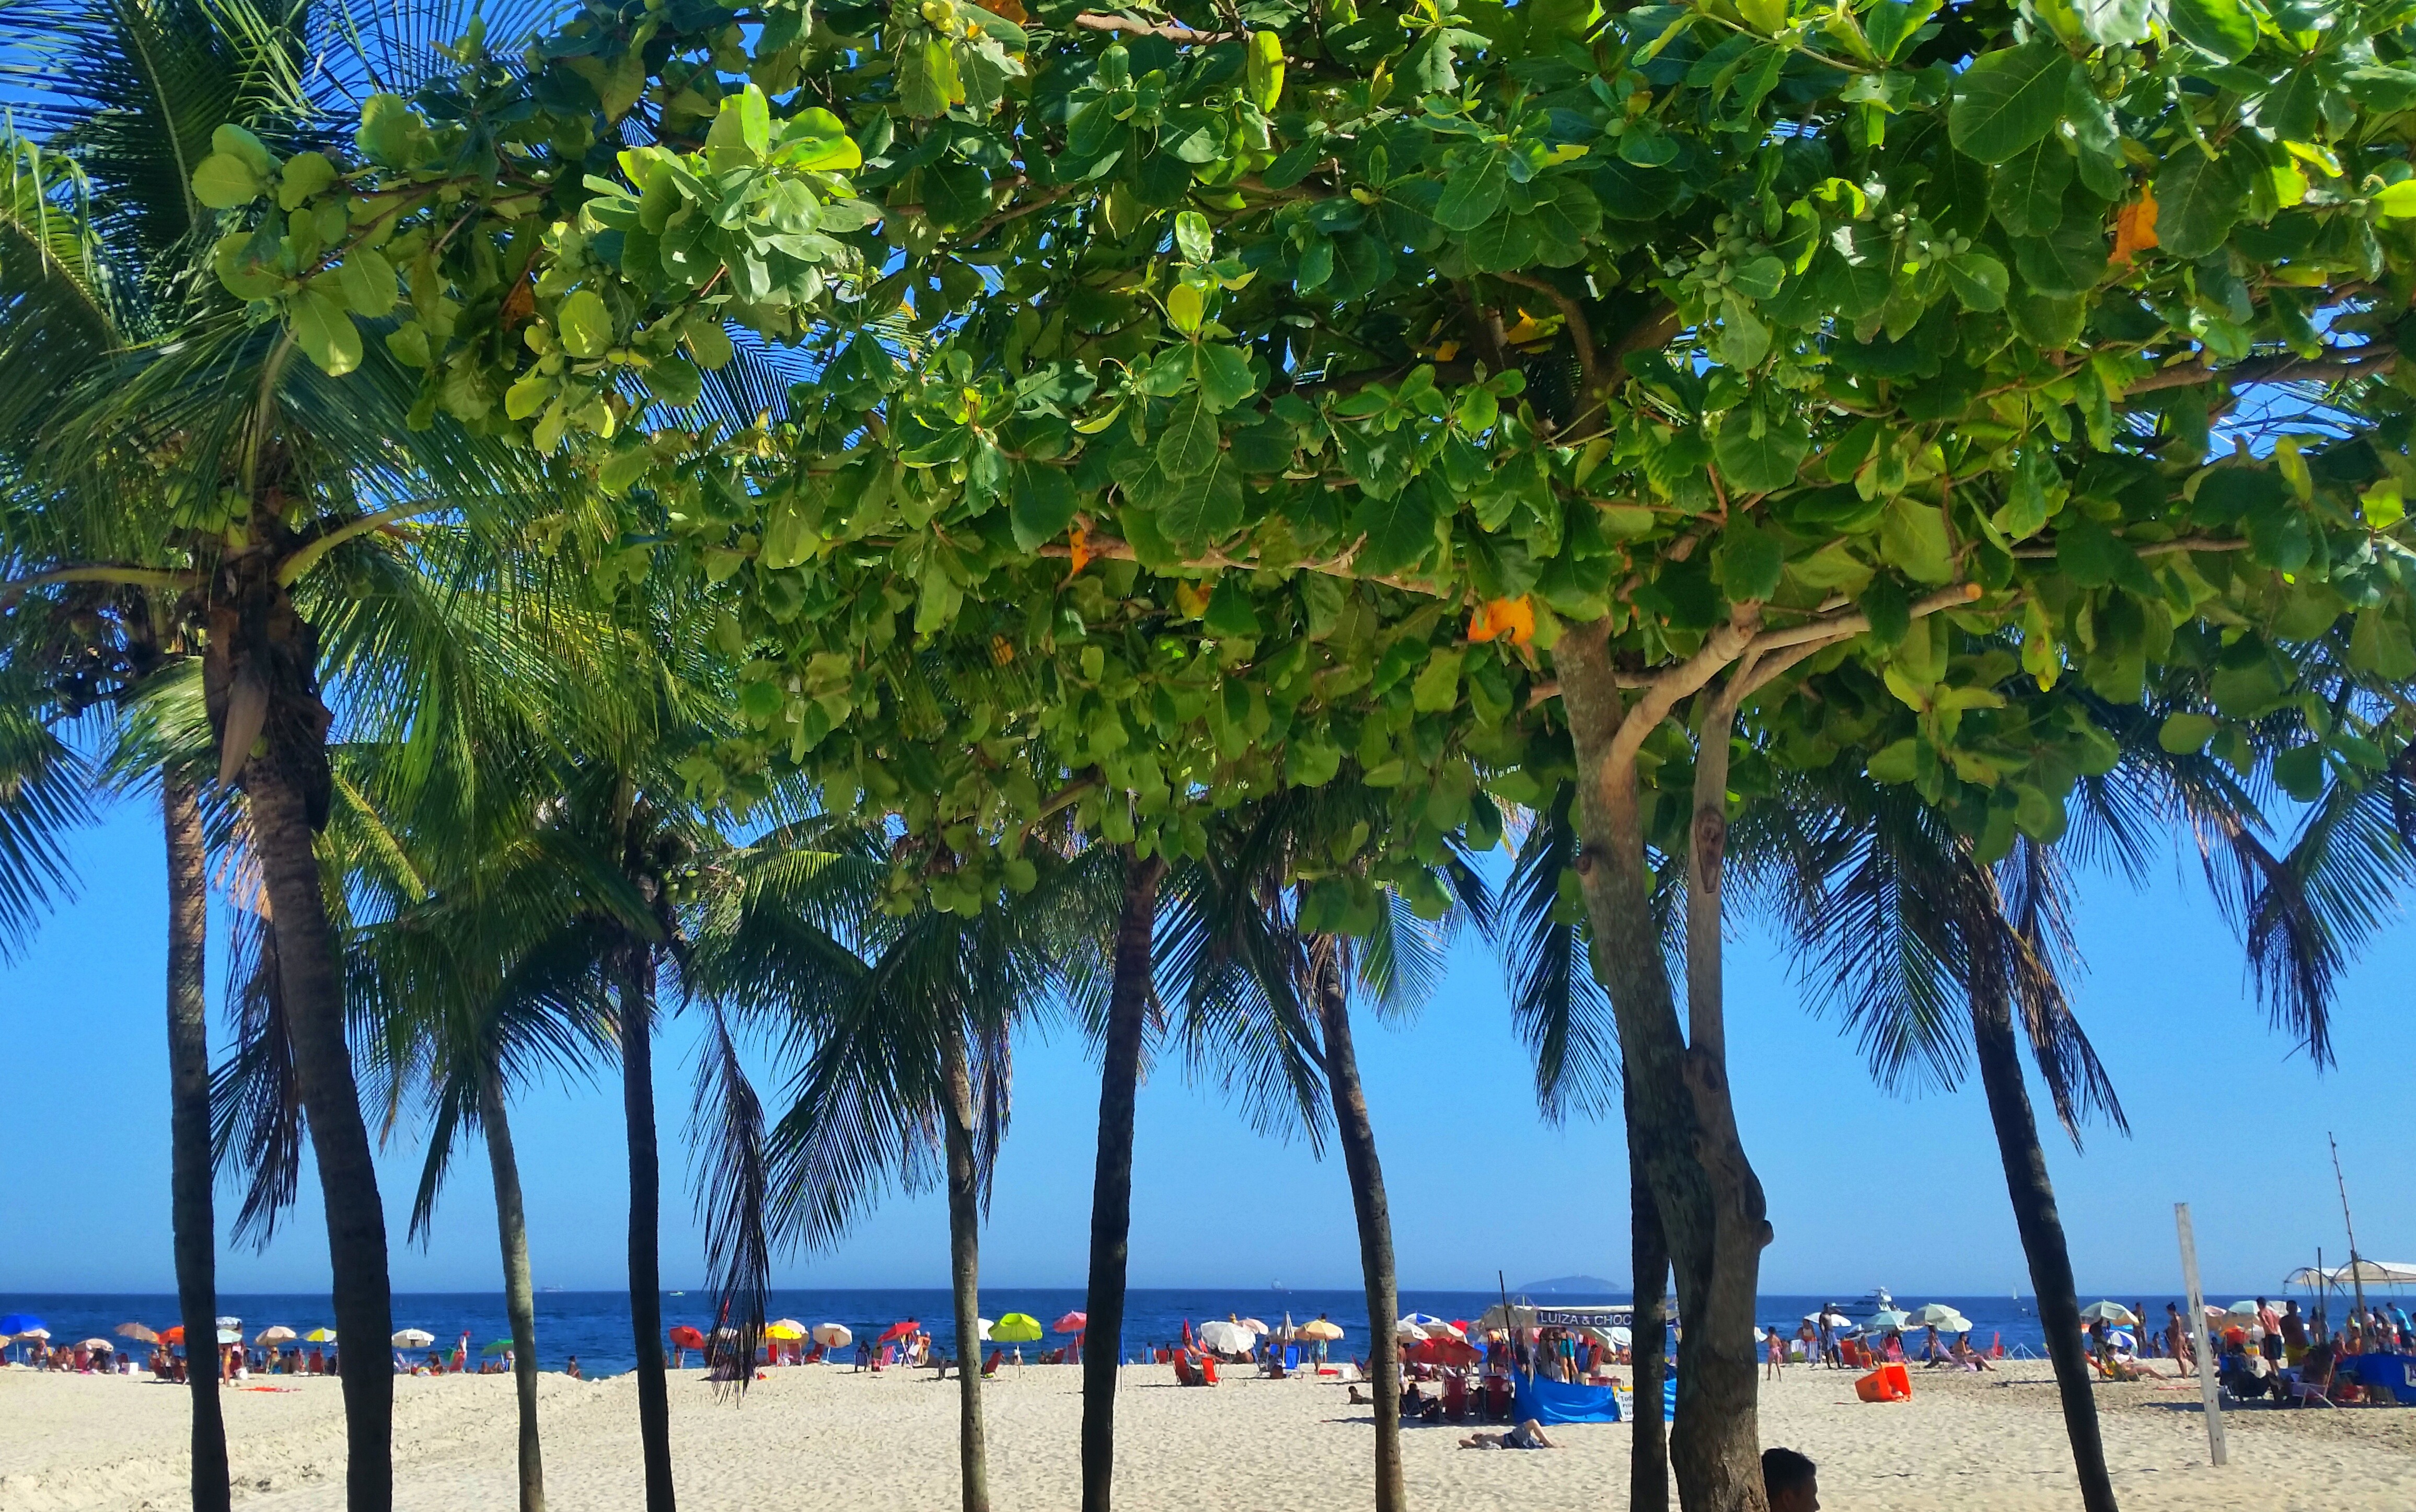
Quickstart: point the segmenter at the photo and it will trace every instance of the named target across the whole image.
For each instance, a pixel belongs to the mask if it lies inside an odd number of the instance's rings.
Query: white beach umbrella
[[[433,1345],[434,1337],[427,1331],[415,1328],[407,1328],[391,1335],[391,1344],[400,1348],[419,1348]]]
[[[1231,1321],[1211,1321],[1199,1326],[1197,1337],[1201,1346],[1219,1353],[1243,1353],[1251,1351],[1257,1343],[1257,1333]]]
[[[1626,1347],[1632,1343],[1632,1330],[1623,1326],[1613,1326],[1606,1331],[1611,1344],[1618,1347]]]
[[[243,1337],[239,1331],[230,1328],[220,1328],[217,1334],[217,1341],[220,1344],[239,1344],[243,1342]]]
[[[1238,1320],[1239,1325],[1260,1335],[1264,1335],[1270,1332],[1267,1324],[1258,1319],[1246,1317]]]
[[[228,1316],[223,1316],[215,1319],[215,1325],[221,1329],[240,1329],[243,1321],[239,1317]]]
[[[1854,1327],[1853,1321],[1835,1311],[1815,1312],[1804,1315],[1804,1321],[1814,1324],[1816,1328],[1825,1325],[1834,1330]]]
[[[851,1330],[842,1324],[835,1323],[826,1323],[813,1326],[811,1333],[813,1338],[827,1348],[841,1348],[853,1342],[853,1337]],[[987,1326],[984,1332],[987,1338]]]
[[[1907,1316],[1909,1323],[1914,1326],[1936,1326],[1947,1330],[1951,1323],[1960,1319],[1960,1315],[1953,1307],[1943,1304],[1928,1304],[1916,1308]]]
[[[262,1331],[254,1341],[262,1345],[279,1343],[294,1339],[297,1336],[292,1328],[281,1325],[275,1325]]]
[[[1894,1309],[1883,1309],[1867,1320],[1864,1326],[1870,1330],[1880,1331],[1904,1328],[1910,1321],[1910,1315],[1904,1311]]]
[[[990,1333],[995,1321],[988,1319],[977,1319],[977,1338],[979,1341],[986,1342],[991,1341]]]
[[[2135,1326],[2138,1324],[2137,1317],[2123,1304],[2102,1299],[2080,1309],[2079,1316],[2084,1323],[2104,1322],[2114,1324]]]
[[[1423,1326],[1405,1319],[1397,1323],[1397,1338],[1403,1342],[1418,1342],[1426,1339],[1430,1336]]]

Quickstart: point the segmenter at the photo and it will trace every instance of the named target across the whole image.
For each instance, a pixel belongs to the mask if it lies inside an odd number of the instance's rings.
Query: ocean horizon
[[[1369,1330],[1364,1293],[1357,1290],[1185,1287],[1131,1289],[1120,1350],[1126,1359],[1179,1338],[1183,1325],[1236,1316],[1300,1323],[1323,1315],[1346,1330],[1335,1351],[1345,1357],[1364,1352]],[[588,1377],[612,1375],[634,1368],[635,1354],[627,1293],[606,1291],[540,1291],[536,1299],[539,1368],[559,1371],[575,1353]],[[915,1319],[944,1355],[956,1353],[952,1298],[946,1288],[775,1289],[766,1317],[842,1323],[863,1339],[903,1319]],[[116,1325],[134,1321],[161,1329],[176,1322],[177,1303],[173,1293],[38,1293],[0,1290],[0,1312],[35,1313],[50,1327],[54,1343],[113,1336]],[[486,1343],[510,1335],[502,1294],[497,1293],[396,1293],[393,1327],[423,1329],[447,1353],[466,1331],[474,1358]],[[2009,1353],[2040,1353],[2045,1344],[2033,1297],[1896,1291],[1895,1304],[1907,1310],[1925,1303],[1945,1302],[1971,1320],[1982,1346],[2001,1341]],[[218,1313],[241,1318],[247,1339],[279,1323],[301,1333],[334,1324],[332,1303],[326,1293],[228,1293],[219,1296]],[[999,1287],[983,1291],[982,1316],[1030,1313],[1047,1326],[1086,1302],[1083,1289]],[[1502,1292],[1404,1288],[1397,1296],[1401,1312],[1472,1319],[1501,1299]],[[1850,1317],[1866,1312],[1865,1293],[1817,1294],[1764,1293],[1758,1302],[1757,1320],[1789,1327],[1823,1305],[1842,1305]],[[713,1296],[702,1291],[662,1293],[664,1325],[714,1326]],[[1629,1303],[1631,1293],[1511,1292],[1511,1299],[1566,1306]],[[2161,1318],[2164,1293],[2107,1293],[2127,1306],[2146,1305],[2152,1318]],[[1024,1348],[1027,1360],[1065,1341],[1054,1334]],[[2210,1292],[2208,1299],[2220,1307],[2255,1293]],[[2101,1293],[2082,1293],[2084,1306]]]

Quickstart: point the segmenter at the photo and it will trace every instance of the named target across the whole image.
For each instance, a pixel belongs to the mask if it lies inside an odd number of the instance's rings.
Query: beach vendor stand
[[[1512,1373],[1513,1421],[1533,1420],[1546,1425],[1568,1423],[1610,1423],[1623,1421],[1617,1388],[1609,1384],[1555,1380],[1536,1369],[1537,1344],[1545,1330],[1562,1330],[1609,1349],[1616,1329],[1632,1338],[1634,1307],[1600,1306],[1548,1308],[1505,1303],[1487,1309],[1473,1327],[1477,1334],[1502,1329],[1525,1347],[1518,1352],[1523,1364]]]

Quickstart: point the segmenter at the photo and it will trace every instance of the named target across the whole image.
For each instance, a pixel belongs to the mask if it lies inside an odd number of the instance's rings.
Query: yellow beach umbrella
[[[801,1340],[806,1338],[806,1330],[791,1322],[783,1321],[768,1324],[763,1331],[763,1338],[783,1341]]]
[[[1299,1327],[1296,1331],[1298,1337],[1310,1339],[1339,1340],[1344,1335],[1344,1330],[1322,1317]]]
[[[338,1337],[336,1331],[323,1326],[302,1336],[303,1341],[317,1343],[331,1343],[337,1341]]]
[[[988,1334],[991,1341],[1008,1343],[1035,1342],[1043,1338],[1043,1327],[1037,1319],[1030,1315],[1019,1313],[1008,1313],[992,1324]]]

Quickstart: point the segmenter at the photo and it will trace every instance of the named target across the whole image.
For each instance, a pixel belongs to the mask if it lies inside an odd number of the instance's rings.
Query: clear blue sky
[[[2049,1155],[2083,1292],[2128,1296],[2177,1292],[2172,1202],[2192,1201],[2211,1290],[2273,1289],[2289,1267],[2346,1250],[2324,1134],[2337,1129],[2365,1253],[2416,1262],[2405,1143],[2416,1113],[2416,1017],[2406,1011],[2416,942],[2399,926],[2349,978],[2336,1028],[2343,1065],[2319,1078],[2245,996],[2237,944],[2179,854],[2146,896],[2105,879],[2085,887],[2079,928],[2090,969],[2076,1002],[2132,1116],[2133,1139],[2096,1129],[2083,1157],[2055,1137]],[[81,842],[83,894],[0,978],[1,1291],[171,1291],[162,989],[163,871],[154,809],[125,806]],[[1777,1239],[1764,1260],[1765,1293],[1985,1293],[2029,1288],[1978,1087],[1898,1100],[1875,1092],[1851,1044],[1807,1012],[1782,952],[1749,924],[1729,951],[1732,1066],[1744,1141],[1768,1188]],[[1360,1044],[1407,1286],[1470,1289],[1579,1272],[1627,1280],[1625,1156],[1615,1126],[1540,1124],[1493,961],[1472,943],[1412,1028],[1362,1030]],[[1355,1243],[1340,1162],[1252,1132],[1234,1111],[1169,1064],[1142,1089],[1132,1273],[1135,1285],[1355,1286]],[[985,1280],[1018,1286],[1080,1285],[1084,1267],[1097,1081],[1080,1037],[1065,1030],[1019,1049],[1014,1120],[985,1244]],[[616,1084],[534,1088],[515,1115],[539,1281],[580,1290],[621,1285],[626,1179]],[[458,1171],[425,1251],[400,1243],[418,1156],[415,1129],[400,1129],[382,1169],[399,1291],[497,1289],[492,1206],[476,1150]],[[836,1254],[784,1259],[781,1285],[945,1285],[943,1204],[893,1199]],[[675,1020],[657,1059],[666,1159],[665,1284],[692,1289],[702,1278],[684,1140],[693,1025]],[[222,1254],[224,1291],[325,1291],[326,1273],[314,1176],[305,1172],[303,1209],[269,1251]]]

